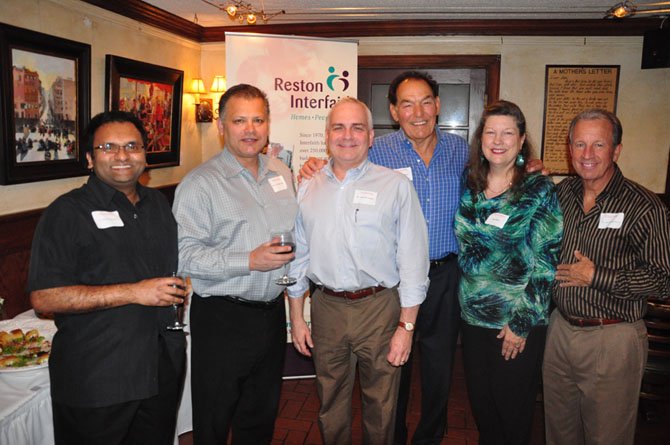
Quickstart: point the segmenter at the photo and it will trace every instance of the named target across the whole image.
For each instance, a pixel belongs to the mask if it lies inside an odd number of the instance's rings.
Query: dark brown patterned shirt
[[[616,171],[609,183],[596,199],[596,205],[585,215],[583,211],[583,187],[581,177],[567,178],[558,185],[557,191],[564,218],[564,234],[561,247],[560,264],[576,262],[573,251],[578,250],[596,264],[595,275],[591,287],[560,287],[558,282],[554,281],[553,298],[558,308],[565,314],[576,317],[620,319],[631,322],[641,319],[646,313],[646,300],[651,297],[670,298],[670,211],[655,194],[624,177],[616,165]]]

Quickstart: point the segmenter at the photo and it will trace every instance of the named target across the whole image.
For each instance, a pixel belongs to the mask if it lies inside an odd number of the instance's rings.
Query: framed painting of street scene
[[[0,179],[0,184],[10,184],[46,180],[87,174],[85,154],[81,144],[84,128],[90,118],[90,45],[7,25],[0,24],[0,132],[2,136]]]
[[[128,111],[134,114],[143,122],[148,135],[148,143],[145,148],[148,167],[153,168],[179,165],[180,153],[181,103],[183,87],[183,71],[137,61],[113,55],[106,55],[106,82],[105,109]]]

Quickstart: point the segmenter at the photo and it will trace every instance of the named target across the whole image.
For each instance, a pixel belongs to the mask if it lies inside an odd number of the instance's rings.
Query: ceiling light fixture
[[[264,24],[277,15],[285,14],[285,10],[281,10],[276,12],[266,12],[264,6],[263,0],[261,0],[261,6],[260,10],[255,9],[252,4],[241,0],[228,0],[227,2],[218,4],[207,0],[201,0],[201,1],[215,7],[220,10],[227,13],[230,19],[233,20],[237,19],[241,23],[245,22],[249,25],[255,25],[260,17]]]
[[[663,15],[670,15],[670,1],[650,3],[637,3],[631,0],[626,0],[616,4],[607,11],[605,18],[610,18],[619,19],[642,14]]]

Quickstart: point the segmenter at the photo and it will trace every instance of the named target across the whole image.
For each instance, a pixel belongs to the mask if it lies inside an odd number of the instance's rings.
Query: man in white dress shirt
[[[427,229],[416,193],[410,181],[401,174],[369,162],[367,157],[374,135],[370,111],[364,103],[352,98],[344,98],[332,108],[326,122],[326,144],[332,157],[326,167],[301,185],[298,195],[299,211],[296,223],[296,260],[291,264],[290,275],[298,278],[298,284],[289,287],[291,325],[294,345],[301,354],[314,357],[320,400],[319,425],[325,444],[351,443],[351,397],[356,364],[358,364],[363,403],[363,421],[364,443],[386,444],[392,441],[400,368],[410,355],[414,323],[428,286],[428,250]],[[311,280],[316,286],[311,307],[312,332],[303,318],[304,296]]]

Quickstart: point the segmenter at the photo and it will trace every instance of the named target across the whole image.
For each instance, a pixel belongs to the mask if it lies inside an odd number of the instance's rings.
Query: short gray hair
[[[371,111],[365,103],[355,98],[350,96],[346,96],[335,103],[328,113],[326,120],[326,129],[330,128],[329,127],[332,112],[338,105],[349,103],[361,105],[365,111],[367,120],[367,128],[372,131],[373,127],[373,123]]]
[[[584,120],[604,120],[610,123],[612,130],[612,142],[614,147],[618,146],[622,140],[623,131],[621,122],[615,114],[606,110],[597,108],[595,109],[590,109],[582,112],[573,118],[569,128],[569,142],[572,146],[574,129],[578,122]]]

